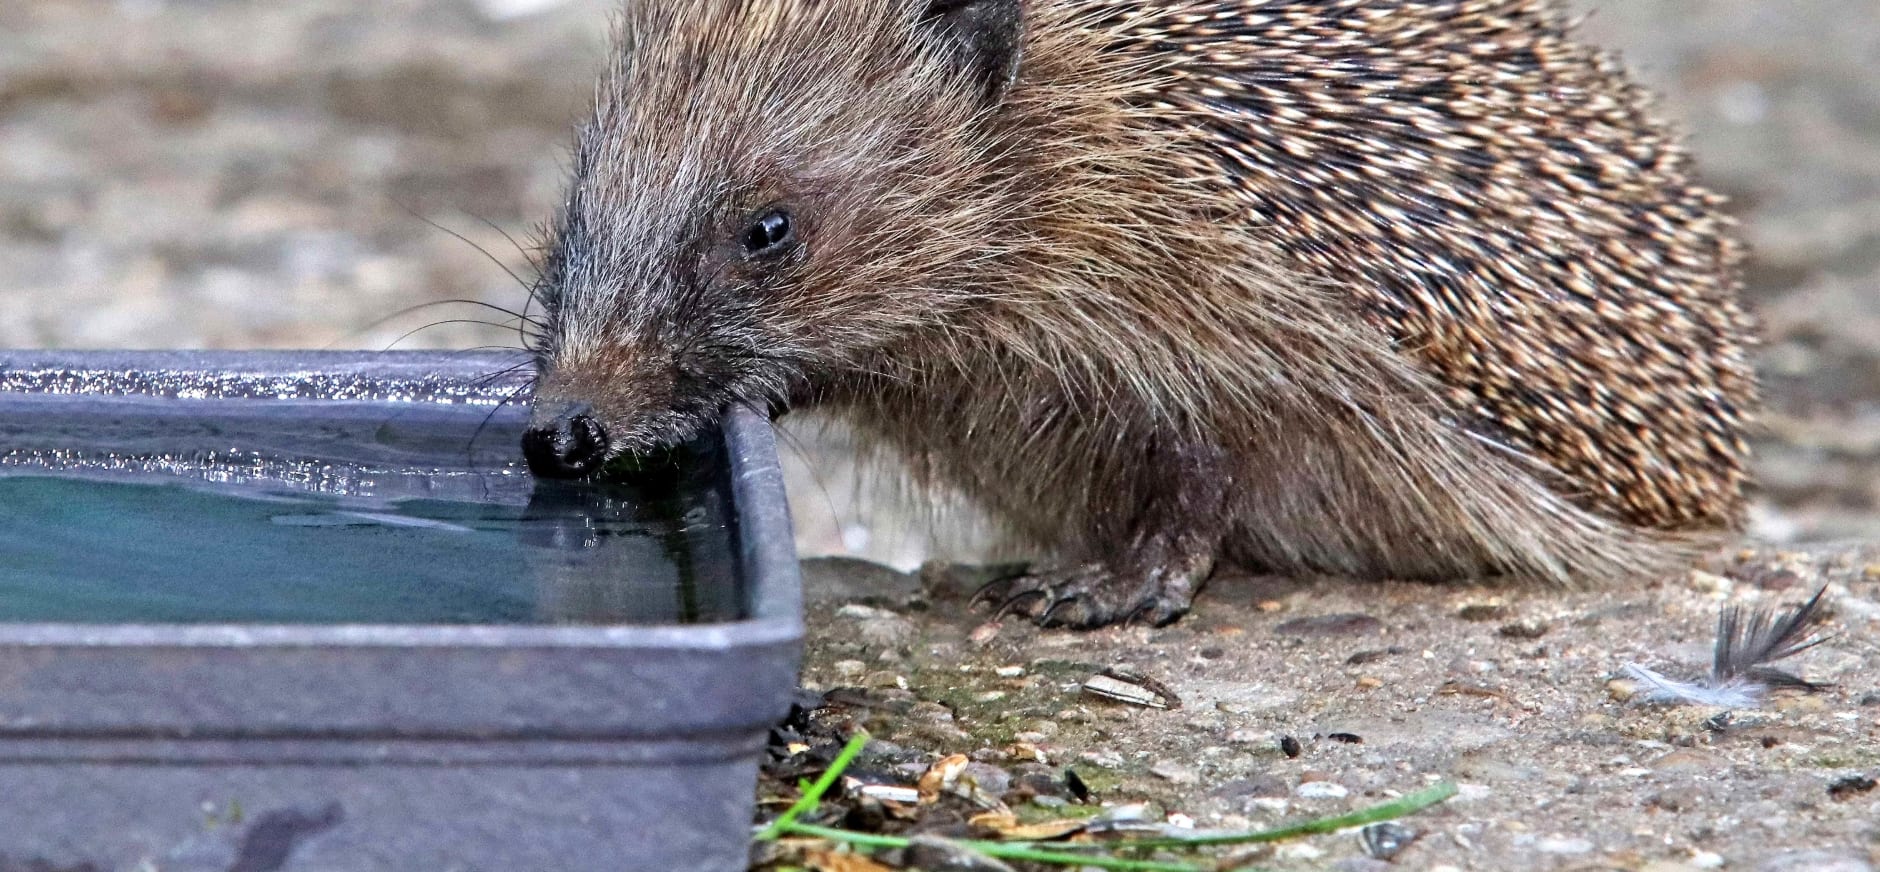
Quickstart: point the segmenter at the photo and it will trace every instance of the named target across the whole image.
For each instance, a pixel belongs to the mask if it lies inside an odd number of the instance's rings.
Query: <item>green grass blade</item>
[[[1422,810],[1453,797],[1458,791],[1454,783],[1444,782],[1389,802],[1341,815],[1309,820],[1261,831],[1199,836],[1191,838],[1165,838],[1115,842],[1110,844],[1135,848],[1192,848],[1280,841],[1305,835],[1326,833],[1402,817]]]
[[[1002,859],[1135,872],[1208,872],[1212,867],[1162,861],[1136,860],[1114,857],[1038,849],[1029,845],[975,840],[955,840],[955,844],[973,852]],[[912,843],[907,838],[859,833],[840,829],[793,823],[788,828],[789,834],[808,836],[867,848],[892,849],[909,847]],[[1126,842],[1111,843],[1111,848],[1134,848],[1134,844]]]
[[[863,748],[869,738],[866,732],[858,731],[848,742],[826,770],[802,795],[799,799],[768,826],[754,836],[755,840],[764,841],[774,840],[795,824],[796,818],[814,809],[828,790],[837,780]]]

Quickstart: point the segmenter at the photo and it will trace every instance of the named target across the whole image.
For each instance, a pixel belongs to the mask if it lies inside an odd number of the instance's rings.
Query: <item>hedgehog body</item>
[[[1574,40],[1560,10],[1542,0],[684,0],[634,0],[594,120],[582,135],[568,204],[553,228],[539,292],[545,311],[532,464],[579,475],[608,456],[688,438],[731,402],[823,405],[903,457],[922,482],[979,501],[1017,537],[1061,560],[991,591],[1044,623],[1089,627],[1124,619],[1173,620],[1220,562],[1264,570],[1429,578],[1505,575],[1608,582],[1661,570],[1732,529],[1742,513],[1746,428],[1756,391],[1745,356],[1754,328],[1735,300],[1738,248],[1716,197],[1691,183],[1687,158],[1614,61]]]

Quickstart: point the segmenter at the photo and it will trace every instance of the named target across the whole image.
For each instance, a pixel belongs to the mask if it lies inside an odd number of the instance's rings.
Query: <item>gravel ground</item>
[[[1771,400],[1751,551],[1643,590],[1569,593],[1258,578],[1218,580],[1180,626],[1075,635],[980,623],[946,583],[924,593],[914,577],[851,561],[812,562],[813,637],[806,679],[814,687],[858,686],[895,701],[867,719],[903,744],[1003,761],[1020,741],[1085,774],[1106,800],[1149,799],[1207,825],[1256,824],[1350,807],[1446,778],[1465,784],[1463,796],[1413,822],[1427,834],[1396,860],[1396,868],[1870,870],[1880,844],[1880,793],[1829,786],[1879,774],[1880,562],[1861,543],[1880,543],[1880,47],[1877,0],[1616,0],[1588,10],[1587,33],[1620,50],[1687,126],[1709,182],[1732,196],[1755,254],[1748,291],[1770,328],[1761,361]],[[473,306],[408,307],[459,298],[517,307],[523,243],[556,198],[570,132],[603,55],[606,0],[6,0],[0,7],[0,347],[453,347],[514,343],[513,329],[452,323],[404,336],[433,320],[491,317]],[[1623,662],[1700,663],[1720,605],[1795,602],[1827,582],[1836,639],[1798,659],[1798,669],[1835,690],[1782,699],[1712,730],[1708,712],[1629,705],[1607,681]],[[858,486],[842,435],[800,427],[792,444],[793,486],[805,553],[855,553],[909,569],[928,555],[928,539]],[[1185,704],[1162,712],[1093,701],[1074,689],[1090,671],[1123,664],[1161,679]],[[1338,836],[1280,851],[1276,867],[1367,869],[1354,840]],[[1304,744],[1297,759],[1274,750],[1281,734]]]

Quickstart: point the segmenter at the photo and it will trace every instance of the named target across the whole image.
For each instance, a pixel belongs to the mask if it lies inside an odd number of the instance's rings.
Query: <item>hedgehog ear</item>
[[[983,100],[987,106],[997,105],[1017,77],[1021,58],[1024,23],[1024,0],[927,0],[927,5],[919,20],[919,25],[932,33],[943,50],[955,64],[963,68],[981,86]]]

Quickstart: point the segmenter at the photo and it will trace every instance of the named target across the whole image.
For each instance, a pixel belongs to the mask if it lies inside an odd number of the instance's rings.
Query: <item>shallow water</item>
[[[658,624],[734,620],[743,615],[722,453],[711,440],[675,453],[679,462],[610,486],[537,481],[522,468],[517,448],[526,411],[516,403],[517,379],[503,361],[391,355],[77,354],[0,353],[0,622]]]
[[[523,506],[411,499],[386,505],[302,494],[16,475],[0,477],[0,621],[121,622],[418,623],[662,623],[735,619],[736,583],[723,520],[704,502],[691,506],[598,487],[565,487]]]

